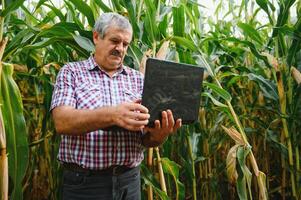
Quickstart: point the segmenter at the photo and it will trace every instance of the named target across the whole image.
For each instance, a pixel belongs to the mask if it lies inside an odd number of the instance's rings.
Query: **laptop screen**
[[[150,115],[149,124],[152,127],[157,119],[161,121],[161,115],[162,111],[169,109],[172,111],[175,120],[181,118],[183,124],[195,123],[198,119],[199,107],[200,105],[201,89],[203,78],[204,69],[198,66],[156,59],[149,58],[146,62],[146,67],[142,100],[142,105],[146,106],[149,110]]]

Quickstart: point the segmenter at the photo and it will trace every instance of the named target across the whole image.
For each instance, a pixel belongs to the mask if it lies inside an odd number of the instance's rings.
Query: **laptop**
[[[200,104],[201,90],[203,78],[204,68],[199,67],[199,66],[162,60],[152,58],[148,58],[146,62],[144,85],[142,97],[142,104],[149,109],[150,118],[148,126],[153,127],[155,119],[161,120],[161,115],[162,111],[169,109],[172,111],[175,120],[182,118],[182,124],[190,124],[195,122],[198,120],[198,116]]]

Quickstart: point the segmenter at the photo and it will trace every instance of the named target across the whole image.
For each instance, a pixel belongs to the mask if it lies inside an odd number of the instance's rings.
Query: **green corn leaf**
[[[267,13],[270,23],[273,24],[273,21],[271,17],[271,14],[270,14],[268,5],[270,5],[268,0],[256,0],[256,2],[259,6],[261,9],[262,9]]]
[[[87,5],[84,1],[80,0],[70,0],[78,11],[80,11],[83,15],[87,17],[88,22],[91,28],[92,27],[93,27],[95,22],[92,10],[91,9],[88,4]]]
[[[180,5],[179,7],[173,7],[172,11],[173,15],[173,30],[174,36],[178,36],[183,37],[185,33],[185,18],[184,14],[185,14],[184,10],[184,6]]]
[[[139,69],[141,58],[142,60],[143,54],[143,53],[140,48],[133,43],[129,46],[127,54],[132,57],[134,61],[134,65],[137,70]]]
[[[184,186],[179,180],[179,170],[180,166],[176,163],[175,162],[170,160],[167,158],[163,158],[161,159],[163,170],[164,172],[171,175],[173,177],[175,184],[176,188],[177,198],[175,199],[184,199],[185,195],[185,190]]]
[[[251,73],[247,75],[250,80],[256,81],[259,85],[265,97],[272,99],[276,101],[278,101],[278,93],[276,92],[276,88],[275,84],[268,80],[263,78],[262,76],[254,74],[255,73]]]
[[[294,38],[288,52],[287,61],[288,65],[291,66],[294,58],[295,58],[297,52],[300,50],[301,46],[301,18],[299,17],[294,27],[295,28],[294,33]]]
[[[38,32],[37,37],[51,37],[55,36],[66,37],[72,37],[72,34],[76,31],[78,31],[80,35],[87,37],[91,39],[92,39],[92,36],[91,31],[87,31],[83,30],[75,23],[64,22],[60,22],[50,27],[51,28],[43,29],[39,34]]]
[[[150,185],[154,190],[157,195],[163,200],[170,200],[170,199],[165,192],[163,192],[160,188],[160,186],[158,182],[155,178],[152,173],[145,165],[141,164],[141,168],[142,178],[146,184],[146,185]]]
[[[197,154],[198,150],[199,150],[198,146],[200,138],[201,135],[196,133],[193,134],[188,136],[189,141],[191,145],[192,157],[194,158],[191,158],[195,161],[198,155]]]
[[[46,6],[50,8],[55,14],[55,16],[56,16],[61,20],[59,21],[64,22],[65,21],[65,17],[61,11],[62,10],[60,10],[57,8],[48,4],[43,4]]]
[[[238,172],[237,189],[238,195],[240,199],[243,199],[248,200],[248,192],[249,194],[250,199],[252,199],[251,192],[251,183],[252,175],[246,165],[246,159],[250,151],[250,148],[248,147],[238,147],[237,154],[237,158],[239,165]],[[247,189],[248,187],[248,191]]]
[[[227,108],[227,105],[224,104],[214,98],[211,94],[207,92],[203,92],[202,95],[203,96],[205,96],[209,97],[214,104],[215,105],[219,107],[222,107]]]
[[[114,11],[119,11],[119,12],[123,11],[122,5],[120,4],[119,0],[111,0],[112,6],[113,4]]]
[[[43,39],[39,42],[37,42],[31,45],[30,43],[30,45],[26,45],[23,49],[23,50],[34,49],[39,49],[50,45],[61,40],[62,38],[65,42],[67,39],[68,38],[51,37],[53,38],[45,38]]]
[[[259,59],[263,60],[266,65],[266,67],[267,65],[270,69],[271,67],[266,57],[260,54],[253,43],[249,41],[246,41],[240,40],[236,38],[232,37],[229,37],[222,40],[224,40],[234,42],[245,45],[245,46],[249,47],[251,51],[254,55],[255,56]]]
[[[20,8],[24,11],[26,18],[28,18],[28,20],[30,20],[32,24],[37,24],[42,20],[40,20],[29,11],[28,8],[27,8],[23,5],[22,4]]]
[[[67,10],[66,17],[66,21],[69,22],[73,22],[78,25],[81,29],[84,29],[84,25],[80,20],[78,16],[79,16],[79,14],[72,3],[68,1],[63,1],[65,2],[65,6]]]
[[[39,0],[37,4],[34,9],[34,13],[46,2],[48,1],[46,0]]]
[[[172,12],[172,7],[168,6],[163,6],[162,4],[163,8],[161,10],[158,21],[160,22],[164,20],[164,19],[168,14]]]
[[[112,9],[110,8],[105,4],[104,4],[102,0],[94,0],[95,3],[105,12],[112,12]]]
[[[15,10],[21,6],[23,4],[24,0],[6,0],[4,1],[5,7],[3,11],[1,8],[0,12],[0,16],[2,17],[5,17],[7,15],[11,12]]]
[[[139,38],[138,37],[140,34],[140,30],[138,24],[137,25],[136,12],[134,6],[132,2],[133,1],[126,0],[122,0],[122,2],[124,6],[128,11],[129,17],[129,19],[132,25],[133,29],[133,33],[135,38]]]
[[[222,88],[221,88],[215,84],[210,83],[206,82],[204,82],[204,86],[206,86],[213,90],[214,92],[222,98],[227,101],[231,101],[232,97],[231,96],[227,91]]]
[[[73,37],[77,44],[84,49],[90,52],[93,52],[95,49],[94,45],[91,41],[91,40],[85,37],[78,35],[73,35]]]
[[[197,48],[194,43],[190,40],[186,38],[182,37],[174,36],[175,37],[171,37],[171,40],[175,42],[175,43],[184,47],[193,51],[197,51]]]
[[[274,133],[276,132],[269,129],[267,129],[267,140],[272,147],[273,145],[273,148],[277,149],[278,152],[280,152],[280,154],[286,157],[287,159],[288,157],[288,150],[286,146],[279,141],[277,133]]]
[[[156,21],[156,9],[153,1],[152,3],[151,0],[146,0],[144,1],[147,9],[146,12],[146,16],[144,25],[145,27],[145,31],[148,35],[152,43],[156,41],[157,36],[158,32],[158,29]]]
[[[240,22],[237,24],[240,29],[242,29],[246,36],[250,37],[253,40],[257,42],[261,45],[263,44],[263,40],[260,35],[255,28],[252,28],[254,27],[250,25],[245,23]]]
[[[43,48],[56,43],[60,43],[63,44],[68,45],[72,48],[77,51],[77,53],[85,57],[88,57],[90,54],[88,50],[82,48],[75,42],[73,38],[51,37],[53,38],[46,38],[41,41],[36,43],[32,45],[29,45],[25,46],[23,49],[19,49],[22,50],[37,49]]]
[[[280,5],[280,9],[279,13],[275,27],[280,27],[287,23],[290,11],[290,7],[293,5],[296,0],[286,0],[285,2],[281,2]],[[278,36],[278,30],[276,29],[274,29],[272,34],[272,38]]]
[[[26,127],[25,120],[23,114],[23,107],[21,95],[18,87],[14,81],[12,76],[13,74],[13,65],[5,63],[0,63],[0,70],[2,70],[1,77],[0,99],[0,103],[2,106],[1,110],[2,112],[6,134],[9,169],[9,176],[11,177],[14,187],[12,192],[11,199],[23,199],[22,181],[26,171],[28,163],[28,145]]]
[[[14,53],[17,49],[21,48],[28,43],[29,43],[31,38],[28,37],[30,36],[34,37],[35,34],[34,34],[33,30],[32,30],[28,28],[21,31],[13,38],[12,39],[8,44],[4,52],[3,59],[4,60],[6,60],[8,56]],[[28,38],[28,40],[24,40],[24,38]]]

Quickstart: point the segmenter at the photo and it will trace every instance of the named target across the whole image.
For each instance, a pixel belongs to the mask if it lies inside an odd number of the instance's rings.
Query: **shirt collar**
[[[99,67],[95,60],[93,55],[91,55],[88,59],[89,66],[88,64],[87,69],[91,71],[92,70],[96,69],[96,68],[104,72],[106,72],[100,68],[102,67]],[[122,74],[128,75],[130,71],[131,70],[127,69],[129,68],[123,65],[121,65],[121,66],[117,71],[118,74],[124,73]]]

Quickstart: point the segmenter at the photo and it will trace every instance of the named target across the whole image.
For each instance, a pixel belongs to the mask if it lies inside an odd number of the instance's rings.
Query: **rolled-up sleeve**
[[[56,107],[66,105],[64,106],[69,106],[76,107],[75,87],[75,79],[74,74],[71,69],[69,65],[65,65],[60,71],[57,76],[57,77],[52,96],[52,100],[51,104],[50,111]]]

